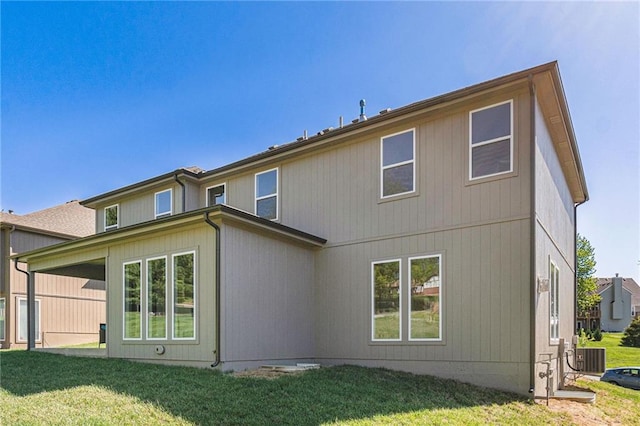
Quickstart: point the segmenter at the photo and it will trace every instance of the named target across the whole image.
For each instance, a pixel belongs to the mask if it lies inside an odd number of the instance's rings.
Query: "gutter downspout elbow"
[[[185,210],[186,206],[186,188],[184,183],[180,181],[178,177],[178,173],[174,173],[174,179],[181,187],[182,191],[181,195],[182,209],[181,213],[183,213],[187,210]]]
[[[211,368],[215,368],[220,364],[221,360],[220,354],[221,350],[220,345],[221,340],[220,338],[221,326],[220,322],[221,318],[220,306],[221,306],[220,298],[221,290],[220,292],[221,276],[220,270],[221,264],[221,252],[220,248],[221,236],[220,238],[221,232],[220,227],[209,218],[209,212],[205,212],[204,215],[205,222],[215,229],[215,295],[216,299],[215,304],[216,319],[215,330],[215,343],[216,347],[214,352],[215,356],[214,362],[211,364]]]

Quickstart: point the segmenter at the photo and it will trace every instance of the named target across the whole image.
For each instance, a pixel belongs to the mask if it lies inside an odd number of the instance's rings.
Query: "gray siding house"
[[[302,362],[375,366],[440,376],[530,395],[544,395],[546,380],[539,375],[553,369],[552,388],[561,386],[565,351],[571,350],[575,313],[575,239],[576,207],[588,199],[585,179],[557,64],[553,62],[392,110],[287,143],[215,170],[181,169],[82,201],[97,213],[96,235],[18,256],[29,265],[31,287],[37,288],[39,274],[54,272],[107,281],[107,356],[145,361],[239,370],[263,365]]]
[[[598,287],[597,292],[601,296],[600,307],[600,326],[601,330],[611,332],[622,332],[627,328],[640,309],[640,287],[633,279],[620,277],[617,274],[616,277],[606,279],[598,278],[597,283]]]

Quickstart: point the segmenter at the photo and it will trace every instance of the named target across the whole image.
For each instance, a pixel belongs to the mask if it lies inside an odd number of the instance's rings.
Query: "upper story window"
[[[155,193],[155,218],[167,216],[172,214],[172,189],[167,190]]]
[[[255,214],[260,217],[267,219],[274,220],[278,220],[278,168],[255,174]]]
[[[381,198],[384,198],[407,193],[415,192],[415,132],[412,128],[411,130],[398,133],[381,138]]]
[[[119,227],[119,205],[116,204],[105,208],[104,211],[104,230],[115,229]]]
[[[226,186],[227,185],[223,184],[218,185],[207,188],[206,193],[207,191],[207,206],[212,206],[220,204],[226,204]]]
[[[470,112],[469,175],[470,180],[493,176],[513,171],[513,122],[512,118],[513,100],[475,110]]]

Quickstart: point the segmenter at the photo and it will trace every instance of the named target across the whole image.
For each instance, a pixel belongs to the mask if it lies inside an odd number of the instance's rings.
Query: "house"
[[[594,330],[599,327],[602,331],[613,332],[620,332],[624,331],[635,317],[640,315],[640,286],[631,278],[627,278],[619,277],[617,273],[614,278],[598,278],[596,292],[601,296],[601,300],[586,316],[586,313],[581,313],[578,318],[578,328],[585,328],[589,327]]]
[[[547,382],[555,389],[562,385],[565,357],[574,333],[576,207],[589,199],[585,179],[557,64],[552,62],[369,117],[362,111],[359,119],[271,148],[253,156],[210,171],[182,168],[87,199],[81,204],[96,211],[97,234],[16,256],[28,264],[32,286],[40,288],[39,274],[58,272],[107,282],[107,356],[143,361],[240,370],[264,365],[303,362],[375,366],[445,377],[531,395],[545,395]],[[438,291],[414,295],[412,286],[438,282]]]
[[[80,205],[78,201],[72,201],[62,205],[24,215],[0,212],[0,347],[4,349],[11,348],[26,348],[28,338],[26,265],[21,263],[16,264],[10,261],[10,255],[88,236],[95,233],[95,214],[93,210]],[[105,289],[103,281],[98,282],[80,278],[41,274],[39,278],[39,287],[34,300],[35,344],[42,347],[69,345],[98,341],[100,323],[105,323]]]

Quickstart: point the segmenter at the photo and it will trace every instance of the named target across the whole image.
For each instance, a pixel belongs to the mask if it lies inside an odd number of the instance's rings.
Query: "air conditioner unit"
[[[606,361],[606,348],[576,348],[576,367],[581,373],[592,374],[601,374],[605,371]]]

